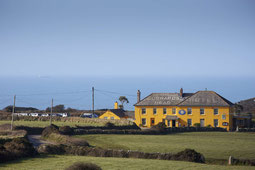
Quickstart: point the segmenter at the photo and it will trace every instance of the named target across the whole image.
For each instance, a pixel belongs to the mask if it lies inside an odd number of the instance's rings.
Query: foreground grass
[[[237,158],[246,159],[255,159],[255,133],[246,133],[224,132],[192,132],[188,133],[184,133],[165,135],[80,135],[75,137],[86,139],[91,145],[98,146],[104,148],[119,149],[132,150],[136,150],[146,152],[160,152],[164,153],[167,152],[176,153],[185,149],[185,148],[189,148],[194,149],[199,152],[203,154],[207,160],[213,159],[214,160],[228,159],[230,155]]]
[[[154,160],[139,159],[119,158],[105,158],[93,157],[77,156],[49,155],[51,156],[32,158],[28,159],[24,159],[3,164],[0,164],[0,169],[11,170],[17,170],[15,169],[24,170],[28,169],[31,170],[38,170],[36,169],[45,170],[62,170],[74,163],[78,161],[94,163],[98,165],[104,170],[120,170],[118,169],[127,170],[144,170],[167,169],[192,169],[196,170],[201,169],[223,170],[227,169],[236,170],[254,169],[254,167],[242,166],[232,166],[210,165],[187,162],[176,161]]]

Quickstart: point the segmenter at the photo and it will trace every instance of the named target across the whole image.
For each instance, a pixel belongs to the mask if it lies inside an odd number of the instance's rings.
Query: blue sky
[[[95,76],[203,76],[254,77],[255,49],[255,1],[251,0],[192,0],[182,0],[178,1],[162,0],[128,0],[124,1],[116,0],[95,0],[91,1],[79,0],[70,1],[60,0],[22,0],[0,0],[0,57],[1,61],[0,76]]]

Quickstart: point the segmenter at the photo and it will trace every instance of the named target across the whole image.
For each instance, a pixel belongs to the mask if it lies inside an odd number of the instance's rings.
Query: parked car
[[[30,116],[35,117],[41,116],[41,114],[39,113],[30,113]]]
[[[88,118],[93,118],[91,117],[95,118],[98,118],[98,115],[97,114],[89,113],[84,113],[79,117]]]

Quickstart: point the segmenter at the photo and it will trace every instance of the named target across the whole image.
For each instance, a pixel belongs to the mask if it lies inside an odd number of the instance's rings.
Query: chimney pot
[[[183,97],[183,88],[181,88],[180,91],[180,96]]]
[[[140,102],[141,93],[139,89],[137,92],[137,103]]]

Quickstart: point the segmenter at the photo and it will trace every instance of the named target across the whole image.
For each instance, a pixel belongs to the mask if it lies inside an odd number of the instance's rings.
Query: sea
[[[17,77],[11,76],[2,76],[0,79],[0,109],[2,109],[9,105],[12,105],[14,101],[14,95],[16,95],[16,106],[33,107],[40,109],[45,109],[51,106],[51,101],[53,98],[53,105],[64,104],[66,108],[70,107],[75,109],[88,110],[92,109],[92,87],[94,87],[94,95],[95,109],[112,109],[114,106],[114,102],[118,100],[120,96],[126,96],[130,103],[124,103],[124,108],[127,110],[134,110],[134,105],[137,101],[137,90],[140,90],[142,99],[152,93],[178,93],[181,87],[187,93],[193,93],[202,90],[211,90],[216,92],[234,103],[243,100],[250,98],[255,97],[255,78],[247,77],[205,77],[192,77],[178,76],[174,77],[160,76],[142,76],[138,77],[126,76],[57,76],[21,76]]]

